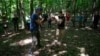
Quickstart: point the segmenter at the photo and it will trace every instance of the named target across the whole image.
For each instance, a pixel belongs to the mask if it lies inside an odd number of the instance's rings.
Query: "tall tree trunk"
[[[41,7],[42,9],[43,0],[39,0],[39,7]]]
[[[32,15],[33,11],[33,0],[31,0],[30,3],[30,15]]]
[[[20,13],[21,17],[20,15],[21,22],[22,26],[21,24],[23,30],[24,29],[26,28],[26,23],[25,25],[26,21],[25,18],[24,5],[23,1],[25,0],[19,0]]]

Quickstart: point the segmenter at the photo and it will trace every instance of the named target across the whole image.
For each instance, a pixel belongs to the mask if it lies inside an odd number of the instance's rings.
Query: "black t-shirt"
[[[96,22],[97,23],[100,19],[100,15],[94,15],[94,24]]]
[[[12,19],[13,23],[17,24],[18,22],[18,17],[15,17]]]
[[[58,16],[58,17],[61,21],[60,25],[59,23],[58,25],[58,29],[64,29],[65,25],[65,17],[63,16]]]

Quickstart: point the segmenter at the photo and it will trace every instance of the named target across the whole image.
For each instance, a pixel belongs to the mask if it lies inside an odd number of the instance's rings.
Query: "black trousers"
[[[19,30],[18,23],[14,23],[14,31],[17,32]]]
[[[38,31],[31,31],[32,35],[32,39],[34,35],[37,39],[37,43],[38,41],[37,47],[38,47],[42,46],[40,44],[40,32]],[[33,43],[33,38],[32,41]]]

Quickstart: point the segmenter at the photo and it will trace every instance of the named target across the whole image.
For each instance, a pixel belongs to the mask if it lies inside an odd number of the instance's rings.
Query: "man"
[[[83,17],[82,13],[79,13],[78,16],[78,20],[79,28],[83,27],[82,26]]]
[[[95,29],[99,28],[97,26],[99,22],[100,18],[99,12],[96,11],[94,15],[93,27]]]
[[[85,27],[86,27],[86,23],[87,23],[88,16],[87,12],[85,13],[84,14],[83,25]]]
[[[37,39],[37,43],[38,41],[37,47],[40,48],[41,47],[40,42],[40,37],[39,26],[42,24],[43,20],[41,20],[39,16],[42,14],[42,8],[37,8],[34,14],[32,14],[30,21],[30,28],[32,35],[33,38],[35,36]],[[33,40],[32,39],[32,41],[33,41]]]
[[[3,15],[2,19],[3,17],[3,24],[4,32],[5,36],[9,34],[7,33],[8,31],[8,19],[6,15]]]
[[[12,19],[12,21],[14,26],[14,30],[16,33],[19,29],[18,24],[19,19],[17,15],[15,13],[14,16]]]

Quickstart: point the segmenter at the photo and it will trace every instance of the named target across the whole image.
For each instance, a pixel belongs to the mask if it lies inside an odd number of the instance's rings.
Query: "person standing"
[[[39,16],[42,14],[42,8],[38,7],[40,8],[36,8],[35,14],[34,12],[31,16],[30,23],[30,30],[32,34],[32,39],[34,36],[37,40],[37,47],[40,48],[41,47],[40,40],[40,34],[39,27],[42,25],[43,21]],[[33,43],[33,40],[32,41]]]
[[[99,22],[100,18],[99,12],[96,11],[94,15],[93,26],[94,30],[95,29],[99,28],[97,26]]]
[[[65,29],[64,31],[65,27],[65,17],[63,13],[61,12],[63,11],[59,11],[59,13],[58,17],[59,21],[57,21],[57,24],[58,28],[56,33],[56,37],[58,37],[58,40],[63,41],[63,39],[65,36],[64,37],[65,33],[64,35],[65,31],[64,33]]]
[[[13,16],[12,21],[14,26],[14,30],[16,33],[19,29],[19,24],[18,26],[19,22],[18,23],[19,19],[17,15],[18,14],[14,14],[14,18]]]
[[[82,27],[83,17],[82,13],[79,13],[78,16],[78,23],[80,29]]]
[[[3,24],[4,32],[5,36],[9,34],[7,33],[8,31],[8,19],[6,15],[3,15],[2,19],[3,17]]]
[[[83,27],[86,27],[86,23],[87,23],[88,16],[87,12],[85,13],[84,14],[83,25]]]
[[[66,14],[66,25],[68,25],[70,20],[70,13],[68,11]]]

